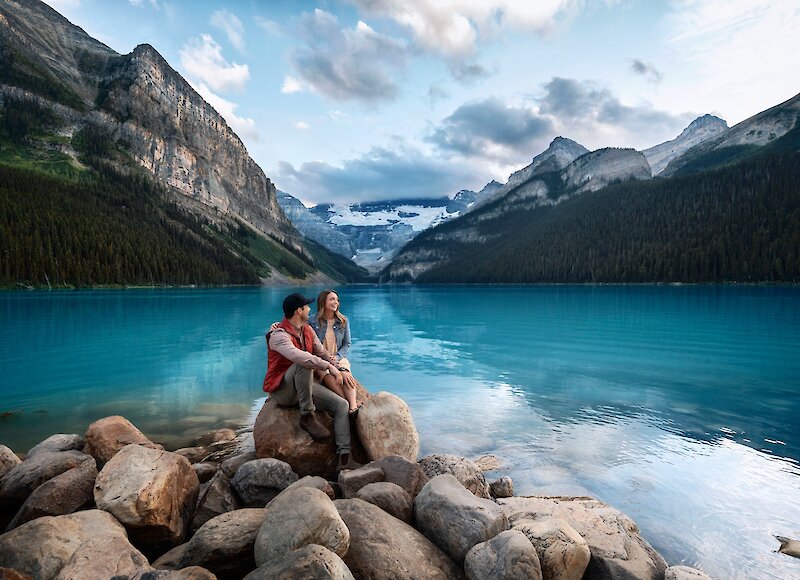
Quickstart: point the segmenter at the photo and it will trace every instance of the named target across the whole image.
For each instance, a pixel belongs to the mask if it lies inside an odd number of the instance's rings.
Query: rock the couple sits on
[[[317,410],[330,412],[333,416],[333,430],[338,459],[336,470],[355,469],[362,465],[353,459],[351,451],[350,405],[346,399],[315,380],[315,371],[329,382],[341,392],[344,385],[348,385],[355,394],[355,382],[349,374],[349,368],[338,361],[335,355],[325,348],[315,332],[309,324],[310,305],[313,301],[299,294],[290,294],[283,302],[284,319],[267,332],[268,358],[263,388],[269,395],[269,399],[281,407],[300,407],[299,426],[315,441],[324,441],[330,437],[330,431],[320,420]]]

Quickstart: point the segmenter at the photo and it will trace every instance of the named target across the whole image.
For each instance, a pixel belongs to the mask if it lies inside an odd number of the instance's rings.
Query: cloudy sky
[[[693,118],[706,113],[718,115],[731,125],[800,93],[800,3],[793,0],[289,0],[48,0],[49,5],[121,54],[144,42],[152,45],[223,115],[276,186],[312,205],[318,203],[451,195],[462,188],[479,189],[492,178],[503,181],[562,134],[592,149],[609,146],[645,148],[675,137]]]

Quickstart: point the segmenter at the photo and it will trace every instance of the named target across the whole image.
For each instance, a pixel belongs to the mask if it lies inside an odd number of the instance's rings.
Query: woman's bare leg
[[[355,388],[352,388],[345,385],[339,385],[333,377],[332,375],[328,374],[323,379],[323,385],[343,398],[348,402],[350,411],[354,411],[357,407],[356,396],[356,392]]]

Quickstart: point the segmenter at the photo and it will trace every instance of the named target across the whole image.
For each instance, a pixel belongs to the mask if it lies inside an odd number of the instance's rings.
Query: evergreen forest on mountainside
[[[315,244],[309,246],[314,264],[276,241],[257,234],[242,223],[229,220],[214,224],[170,202],[171,194],[127,159],[126,154],[101,132],[88,126],[71,138],[59,135],[53,130],[58,123],[52,112],[33,101],[6,98],[2,104],[0,123],[0,286],[67,287],[130,285],[255,285],[274,268],[286,275],[302,279],[316,268],[340,281],[361,281],[366,273],[348,261]],[[82,153],[79,161],[60,151],[69,143]]]
[[[420,283],[647,283],[800,282],[800,156],[796,129],[779,142],[735,164],[690,175],[615,184],[595,192],[576,195],[554,206],[505,213],[499,218],[480,221],[470,214],[422,233],[403,249],[448,253],[451,257],[417,278]],[[465,226],[465,219],[486,241],[479,243],[457,243],[436,240]]]

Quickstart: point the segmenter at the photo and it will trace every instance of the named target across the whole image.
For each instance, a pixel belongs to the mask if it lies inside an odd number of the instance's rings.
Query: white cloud
[[[256,16],[255,21],[258,26],[268,33],[273,36],[282,36],[283,33],[281,25],[274,21],[260,16]]]
[[[668,19],[669,28],[674,31],[668,42],[684,64],[696,68],[695,74],[699,80],[689,86],[683,85],[680,89],[682,93],[692,95],[693,107],[709,111],[720,110],[730,122],[735,123],[798,93],[797,72],[800,68],[800,4],[794,1],[756,0],[673,0],[671,13]]]
[[[144,0],[129,0],[130,4],[136,7],[142,7],[144,2]],[[149,0],[150,5],[156,10],[160,10],[160,6],[158,0]]]
[[[228,62],[224,57],[220,46],[210,35],[204,34],[199,38],[192,38],[180,51],[181,65],[188,75],[202,81],[216,91],[230,91],[239,92],[243,91],[250,77],[248,66]]]
[[[201,82],[196,84],[190,81],[190,85],[223,117],[234,132],[241,138],[246,138],[256,141],[260,141],[260,137],[253,119],[240,117],[234,113],[239,104],[237,104],[227,100],[213,92],[207,85]]]
[[[237,16],[226,10],[222,9],[214,12],[211,17],[210,22],[212,25],[220,29],[225,33],[229,40],[240,52],[244,52],[245,48],[244,35],[244,28],[241,22]]]
[[[280,89],[281,93],[287,94],[291,94],[304,91],[305,89],[304,84],[299,80],[291,76],[287,75],[284,79],[283,83]]]
[[[363,12],[370,15],[389,18],[406,27],[411,31],[417,45],[450,57],[462,57],[472,53],[479,38],[494,35],[506,28],[529,30],[542,34],[551,30],[559,23],[572,17],[586,1],[579,0],[444,0],[433,2],[429,0],[406,0],[399,2],[392,0],[349,0]]]
[[[293,124],[296,129],[304,131],[309,129],[310,125],[304,121],[300,121]]]
[[[399,93],[399,74],[405,67],[407,48],[403,42],[377,32],[364,22],[360,20],[354,28],[340,28],[336,15],[317,9],[312,13],[303,14],[298,23],[298,32],[305,44],[296,48],[289,57],[294,70],[308,88],[316,93],[335,100],[359,100],[370,104],[396,98]]]

